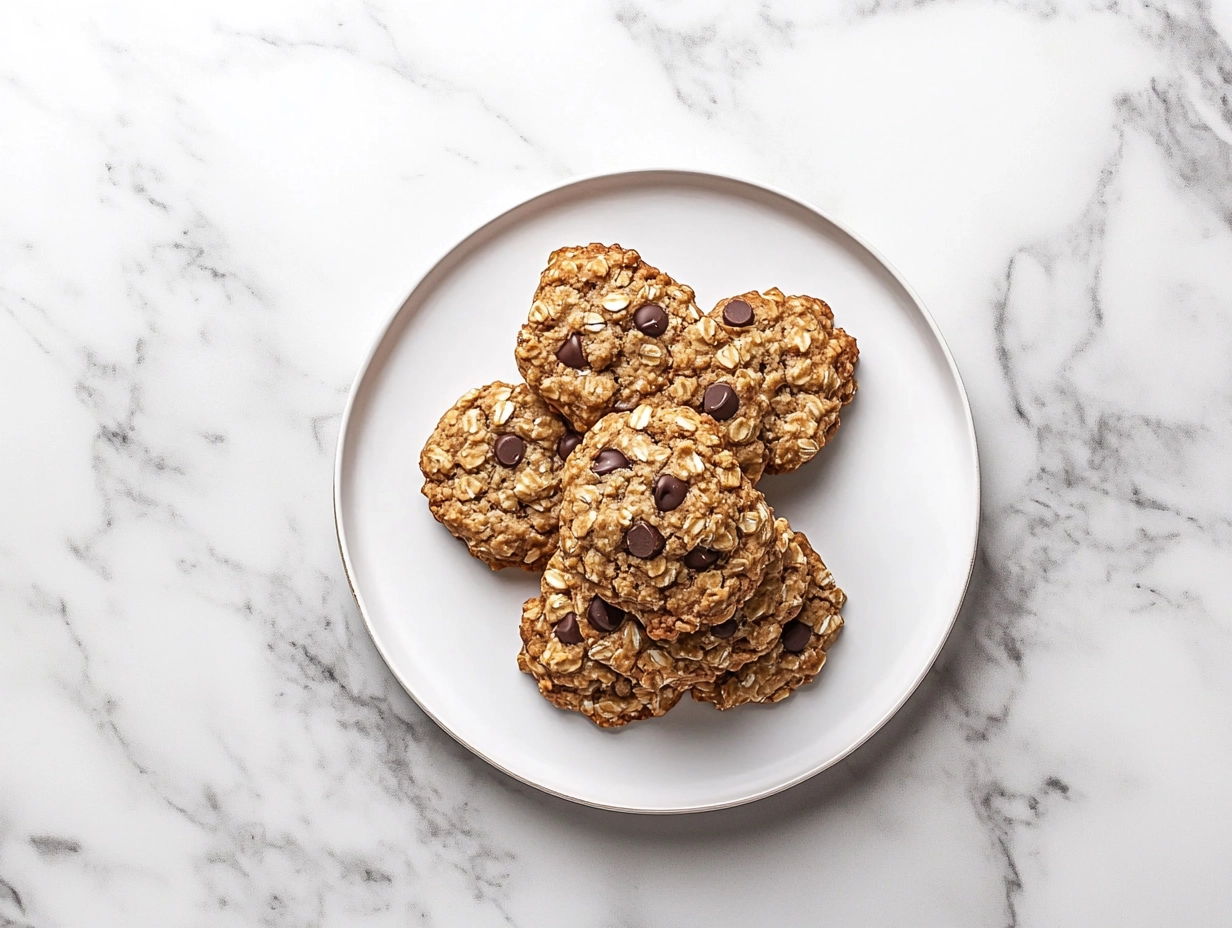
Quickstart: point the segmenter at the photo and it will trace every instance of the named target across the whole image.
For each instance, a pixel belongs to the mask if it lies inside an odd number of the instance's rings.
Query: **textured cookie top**
[[[556,546],[562,453],[569,450],[567,425],[524,384],[513,385],[497,382],[467,392],[443,415],[420,454],[420,467],[425,479],[422,491],[434,516],[467,545],[473,554],[495,569],[513,565],[541,570]]]
[[[542,695],[559,708],[580,712],[600,727],[617,727],[636,721],[664,714],[678,702],[683,691],[669,687],[647,688],[589,657],[583,642],[558,622],[550,622],[545,612],[543,597],[535,597],[524,603],[520,632],[524,644],[517,658],[520,669],[534,677]]]
[[[783,625],[797,616],[801,610],[810,581],[811,566],[806,558],[807,539],[791,530],[786,518],[775,520],[776,554],[758,587],[727,621],[656,645],[663,655],[648,655],[642,664],[649,682],[651,668],[672,667],[660,675],[661,680],[691,665],[704,666],[718,672],[737,670],[767,652],[778,640]]]
[[[518,368],[530,386],[580,430],[588,428],[611,410],[628,410],[665,389],[671,377],[671,343],[687,325],[701,318],[692,290],[641,260],[636,251],[593,243],[586,247],[561,248],[550,255],[525,324],[520,328],[515,353]]]
[[[667,393],[673,401],[697,408],[714,407],[729,440],[749,475],[756,477],[759,460],[768,474],[791,472],[813,457],[838,428],[840,407],[851,400],[856,388],[854,372],[858,351],[855,339],[833,324],[833,313],[824,301],[808,296],[785,296],[776,288],[763,293],[751,292],[722,300],[707,315],[692,325],[672,344],[676,376]],[[726,406],[716,405],[726,396]]]
[[[728,444],[753,482],[761,477],[770,455],[761,439],[762,422],[769,409],[769,394],[765,387],[764,361],[774,347],[765,343],[776,335],[773,324],[768,327],[763,323],[780,317],[780,308],[769,299],[755,293],[745,295],[744,301],[751,313],[731,317],[742,325],[729,325],[712,312],[687,328],[673,344],[674,377],[666,393],[671,402],[701,410],[717,422]]]
[[[560,590],[545,578],[542,595],[544,615],[561,640],[580,646],[587,657],[652,690],[667,686],[677,690],[684,690],[695,683],[713,681],[722,668],[701,665],[659,666],[658,662],[664,655],[657,642],[649,637],[639,619],[589,591],[576,588]],[[564,570],[559,552],[549,563],[544,577],[563,575]]]
[[[693,690],[694,699],[713,703],[718,709],[727,709],[748,702],[766,703],[780,701],[815,678],[824,665],[827,651],[838,637],[844,622],[840,612],[846,598],[821,559],[801,534],[796,534],[806,558],[809,580],[802,607],[793,619],[783,624],[777,638],[766,652],[740,669],[722,674],[713,682],[698,684]]]
[[[728,620],[716,626],[680,636],[672,641],[657,641],[649,637],[639,621],[596,596],[579,591],[558,591],[546,587],[543,596],[545,617],[554,626],[564,628],[568,638],[584,644],[587,656],[651,689],[668,686],[681,690],[703,682],[713,682],[721,672],[738,669],[765,652],[777,641],[782,625],[799,613],[809,579],[807,561],[786,520],[778,519],[775,524],[775,542],[770,563],[759,586]],[[547,565],[549,570],[560,569],[559,554]]]
[[[758,586],[773,553],[774,517],[762,494],[748,482],[713,419],[686,407],[642,405],[631,412],[608,415],[591,430],[566,463],[560,514],[560,569],[545,572],[545,589],[590,593],[638,616],[652,638],[667,639],[727,620]]]

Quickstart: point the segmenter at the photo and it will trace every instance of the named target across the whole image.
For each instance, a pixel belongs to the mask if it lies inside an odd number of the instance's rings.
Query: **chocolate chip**
[[[725,639],[731,637],[736,630],[738,622],[734,617],[710,628],[710,633],[717,638]]]
[[[751,325],[754,319],[753,309],[749,303],[743,300],[735,299],[725,305],[722,312],[723,321],[728,325],[735,327],[745,327]]]
[[[583,638],[578,625],[576,612],[570,611],[555,625],[553,631],[557,639],[564,644],[582,644]]]
[[[580,336],[574,332],[558,350],[555,355],[558,360],[565,365],[575,369],[585,368],[587,363],[582,348],[582,344]]]
[[[612,448],[605,448],[600,451],[592,465],[592,471],[596,474],[601,476],[606,475],[620,469],[628,468],[630,464],[626,456],[616,449]]]
[[[653,493],[656,506],[660,511],[670,511],[676,509],[684,500],[688,490],[688,484],[669,474],[663,474],[656,479]]]
[[[668,329],[669,317],[661,306],[654,304],[646,304],[635,311],[633,318],[634,324],[639,331],[648,336],[655,337],[661,336]]]
[[[494,446],[495,455],[499,463],[507,467],[516,466],[523,458],[525,451],[525,442],[520,437],[510,434],[502,434],[495,439]]]
[[[587,611],[587,618],[590,624],[597,629],[606,633],[615,631],[623,622],[626,616],[625,612],[596,597],[591,602]]]
[[[665,539],[655,527],[644,521],[639,521],[634,523],[625,535],[625,543],[629,553],[639,558],[648,559],[655,557],[664,549]]]
[[[572,452],[582,442],[582,436],[574,431],[568,430],[559,440],[556,448],[558,456],[563,460],[567,458]]]
[[[706,570],[713,566],[718,560],[720,556],[718,552],[702,547],[697,547],[686,554],[683,560],[686,566],[694,570]]]
[[[784,650],[793,653],[802,652],[808,644],[813,632],[812,628],[805,623],[798,620],[788,621],[783,627],[780,639]]]
[[[703,410],[717,420],[722,422],[729,419],[739,410],[739,400],[733,388],[725,383],[715,383],[707,388],[703,397]]]

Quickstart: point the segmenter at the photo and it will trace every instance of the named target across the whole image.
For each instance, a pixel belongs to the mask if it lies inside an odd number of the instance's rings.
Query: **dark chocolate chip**
[[[606,475],[620,469],[628,468],[630,464],[626,456],[616,449],[612,448],[605,448],[600,451],[592,465],[592,469],[594,473],[601,476]]]
[[[688,484],[669,474],[663,474],[656,479],[653,493],[656,506],[660,511],[670,511],[676,509],[684,500],[688,490]]]
[[[587,611],[587,619],[593,627],[605,633],[615,631],[623,622],[626,616],[625,612],[596,597],[591,602]]]
[[[564,644],[582,644],[583,638],[578,625],[576,612],[570,611],[555,625],[553,631],[557,639]]]
[[[669,317],[661,306],[654,304],[646,304],[634,312],[633,317],[634,324],[639,331],[648,336],[655,337],[661,336],[668,329]]]
[[[664,537],[655,527],[644,521],[639,521],[634,523],[625,535],[625,543],[629,553],[639,558],[648,559],[655,557],[663,550],[665,543]]]
[[[781,636],[781,642],[784,650],[793,653],[802,652],[808,644],[813,632],[812,628],[805,623],[798,620],[792,620],[783,625]]]
[[[520,437],[510,434],[502,434],[495,439],[494,446],[495,455],[499,463],[507,467],[513,467],[522,461],[525,451],[525,442]]]
[[[733,388],[725,383],[715,383],[707,388],[703,397],[703,410],[717,420],[722,421],[730,419],[739,410],[739,400]]]
[[[722,312],[723,321],[728,325],[735,327],[745,327],[751,325],[754,319],[753,309],[749,303],[743,300],[735,299],[725,305]]]
[[[686,566],[694,570],[706,570],[713,566],[718,560],[720,556],[718,552],[702,547],[697,547],[686,554],[683,560]]]
[[[585,368],[587,363],[582,348],[581,337],[574,332],[558,350],[555,355],[558,360],[565,365],[575,369]]]
[[[736,630],[738,624],[736,618],[731,618],[710,628],[710,633],[714,636],[723,639],[731,637]]]
[[[558,455],[562,460],[567,459],[572,452],[582,442],[582,436],[570,429],[562,436],[558,442],[556,450]]]

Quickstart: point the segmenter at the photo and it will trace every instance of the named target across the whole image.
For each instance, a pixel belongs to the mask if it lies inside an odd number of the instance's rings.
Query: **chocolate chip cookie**
[[[669,687],[651,689],[644,687],[588,656],[582,637],[578,634],[576,617],[572,612],[554,622],[548,620],[542,597],[534,597],[524,604],[520,630],[523,646],[518,656],[518,668],[534,677],[542,695],[557,707],[579,712],[601,727],[614,727],[665,714],[679,701],[683,691]]]
[[[694,699],[711,703],[719,709],[728,709],[748,702],[765,703],[781,701],[801,686],[811,682],[824,666],[827,652],[839,635],[843,622],[840,612],[846,598],[842,590],[837,587],[829,571],[803,535],[798,533],[796,537],[808,562],[809,582],[802,607],[795,618],[783,624],[777,640],[766,653],[739,669],[721,674],[714,682],[696,684],[692,690]]]
[[[588,429],[610,410],[628,410],[665,389],[672,375],[671,343],[685,326],[702,318],[691,289],[641,260],[638,252],[615,245],[592,245],[554,250],[542,275],[526,323],[520,328],[515,353],[518,369],[534,390],[579,429]]]
[[[775,521],[776,552],[760,584],[749,599],[738,608],[729,620],[671,640],[653,643],[654,652],[639,657],[637,677],[646,686],[682,681],[677,686],[692,686],[696,682],[711,682],[723,673],[738,670],[768,651],[778,641],[782,627],[800,613],[809,584],[810,568],[803,549],[807,541],[792,530],[784,518]]]
[[[544,609],[551,624],[566,622],[571,634],[585,645],[587,656],[653,690],[666,686],[681,690],[700,683],[713,682],[720,673],[742,667],[769,649],[778,639],[782,625],[799,613],[809,578],[806,559],[786,519],[775,522],[775,544],[772,560],[758,589],[727,621],[665,642],[651,639],[637,618],[593,595],[555,587],[568,585],[559,578],[559,555],[550,561],[543,586]]]
[[[639,617],[651,638],[666,640],[726,621],[759,585],[773,554],[775,531],[773,513],[764,498],[745,477],[714,419],[688,407],[642,404],[631,412],[610,414],[590,431],[565,464],[560,515],[560,570],[544,577],[555,588],[596,596]]]
[[[838,429],[840,408],[852,399],[857,386],[853,371],[859,355],[855,339],[834,325],[833,314],[826,302],[809,296],[785,296],[776,288],[762,293],[752,292],[721,300],[711,312],[688,327],[673,344],[674,379],[667,392],[672,401],[703,410],[721,423],[728,441],[750,478],[792,471],[813,457]]]
[[[594,594],[572,587],[567,580],[559,551],[549,562],[541,584],[543,608],[547,621],[565,636],[564,641],[583,644],[586,655],[621,675],[640,681],[638,659],[653,643],[636,617]],[[672,686],[683,691],[693,680],[683,683],[677,679]],[[711,680],[716,674],[701,675],[697,680]],[[649,688],[659,688],[657,682]]]
[[[527,569],[542,569],[556,547],[561,473],[565,458],[580,442],[580,436],[570,430],[566,423],[524,384],[511,385],[498,381],[466,393],[444,414],[419,455],[425,481],[422,489],[434,517],[466,544],[473,555],[495,569],[515,565]]]

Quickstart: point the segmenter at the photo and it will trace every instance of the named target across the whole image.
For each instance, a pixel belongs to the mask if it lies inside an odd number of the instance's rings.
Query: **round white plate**
[[[660,813],[714,809],[748,802],[794,785],[838,761],[872,735],[903,704],[932,665],[953,624],[968,582],[977,540],[979,505],[978,463],[972,419],[958,372],[936,326],[910,287],[858,237],[808,205],[754,184],[698,172],[652,171],[603,176],[571,183],[527,201],[490,221],[448,252],[418,284],[383,332],[352,387],[340,430],[335,479],[335,513],[342,556],[358,604],[379,652],[410,695],[448,733],[502,771],[557,796],[608,809]],[[617,241],[694,289],[703,311],[728,294],[771,287],[823,297],[859,343],[858,394],[844,412],[837,438],[801,471],[761,482],[771,505],[808,536],[848,595],[845,628],[817,681],[778,705],[743,707],[723,713],[686,698],[667,716],[610,731],[548,704],[516,665],[521,602],[538,593],[538,576],[514,570],[493,573],[434,521],[420,492],[419,451],[441,414],[466,390],[496,379],[517,381],[513,343],[548,255],[556,246]]]

